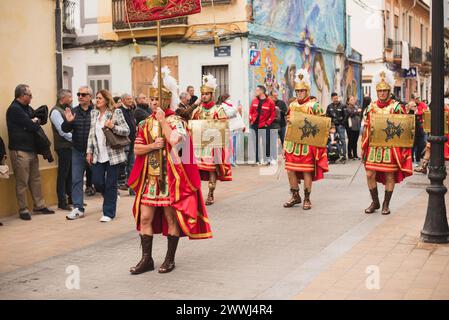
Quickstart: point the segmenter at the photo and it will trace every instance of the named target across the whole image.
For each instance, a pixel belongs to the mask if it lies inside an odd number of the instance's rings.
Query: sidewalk
[[[420,233],[424,223],[428,196],[424,190],[418,197],[396,211],[383,223],[375,228],[372,232],[326,270],[317,276],[296,298],[302,300],[318,299],[322,300],[341,299],[406,299],[421,300],[432,299],[449,299],[449,245],[433,245],[420,242]],[[379,288],[367,289],[375,285],[378,278]]]

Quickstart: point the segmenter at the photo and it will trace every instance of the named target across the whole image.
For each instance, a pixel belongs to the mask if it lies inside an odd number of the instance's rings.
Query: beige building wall
[[[0,11],[5,13],[2,18],[0,33],[0,58],[1,64],[0,75],[0,134],[7,146],[8,142],[6,119],[6,113],[7,109],[14,98],[14,89],[17,84],[24,83],[30,85],[33,97],[31,105],[35,108],[45,104],[51,108],[55,101],[56,94],[55,35],[54,18],[55,0],[45,0],[33,1],[27,0],[15,0],[13,4],[9,1],[0,1]],[[0,217],[17,214],[18,210],[16,202],[14,175],[8,180],[0,179]],[[47,204],[54,204],[56,200],[56,163],[50,164],[40,158],[43,189]],[[44,128],[51,141],[53,141],[50,124],[46,124]],[[33,206],[30,200],[28,205]]]
[[[204,30],[211,30],[211,26],[217,24],[217,30],[223,29],[227,31],[231,30],[243,33],[247,31],[248,11],[246,0],[231,0],[231,3],[222,5],[216,4],[213,9],[212,6],[203,6],[200,14],[190,15],[188,18],[188,27],[185,31],[185,37],[194,39],[201,38]],[[98,16],[99,38],[105,40],[118,40],[125,37],[121,37],[113,30],[112,21],[112,0],[98,0]],[[136,37],[154,36],[155,32],[147,29],[143,32],[137,30],[134,32]],[[164,29],[173,28],[173,26],[168,27],[162,26],[162,33],[164,36]],[[128,33],[125,38],[129,37]]]

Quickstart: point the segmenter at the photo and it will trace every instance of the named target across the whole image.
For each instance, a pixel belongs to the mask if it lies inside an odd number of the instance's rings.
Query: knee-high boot
[[[154,270],[154,262],[152,256],[152,248],[153,236],[145,235],[140,235],[141,239],[142,253],[142,257],[139,263],[134,267],[130,268],[130,273],[134,275],[140,274],[145,272]]]
[[[371,198],[372,198],[372,202],[371,204],[365,211],[366,214],[371,214],[375,212],[376,210],[380,209],[380,204],[377,187],[375,188],[370,190]]]
[[[167,238],[168,242],[168,246],[166,255],[164,263],[161,266],[158,271],[160,273],[168,273],[174,270],[175,268],[175,256],[179,240],[179,237],[177,236],[168,235]]]

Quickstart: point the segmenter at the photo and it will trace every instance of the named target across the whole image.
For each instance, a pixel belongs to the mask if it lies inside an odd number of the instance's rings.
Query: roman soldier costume
[[[175,268],[174,260],[179,237],[168,234],[168,225],[164,212],[164,207],[172,207],[176,215],[176,219],[180,230],[180,237],[189,237],[189,239],[206,239],[212,237],[208,218],[201,191],[201,182],[199,172],[192,155],[193,148],[189,132],[186,123],[170,109],[170,102],[173,92],[163,87],[162,92],[162,108],[165,113],[166,120],[170,127],[182,137],[182,141],[175,147],[165,140],[165,147],[159,150],[155,150],[145,155],[137,156],[128,183],[136,194],[133,210],[137,230],[141,232],[141,206],[147,206],[156,208],[152,224],[153,233],[167,235],[168,243],[168,248],[165,260],[160,269],[160,273],[168,273]],[[138,124],[138,130],[135,145],[150,145],[158,138],[163,137],[160,124],[154,114]],[[141,234],[142,256],[141,261],[134,267],[130,269],[131,274],[138,274],[148,271],[154,270],[154,264],[152,256],[153,235]],[[157,81],[155,80],[149,94],[153,99],[158,97]],[[164,85],[170,88],[168,82],[164,76]],[[184,152],[188,156],[183,156],[182,150],[187,150],[191,152]]]
[[[201,179],[208,182],[209,193],[206,201],[206,205],[212,205],[214,202],[214,192],[216,188],[217,180],[224,181],[232,181],[232,174],[230,160],[231,151],[229,146],[216,147],[204,145],[200,146],[195,146],[195,154],[200,172]],[[208,102],[203,102],[192,112],[192,120],[227,120],[228,118],[223,107],[215,104],[214,95],[217,85],[216,79],[211,74],[203,76],[203,84],[201,88],[201,94],[209,93],[212,95],[212,99]]]
[[[407,177],[413,175],[412,158],[412,149],[407,147],[379,147],[373,146],[370,142],[371,137],[376,130],[386,131],[385,129],[373,127],[372,119],[378,114],[384,115],[407,114],[405,107],[401,103],[391,98],[385,101],[378,100],[369,105],[365,111],[364,118],[365,127],[362,141],[363,159],[365,165],[365,169],[376,173],[376,183],[387,184],[386,174],[393,174],[395,184],[402,182]],[[374,79],[377,91],[393,90],[394,86],[394,78],[392,72],[388,70],[383,70]],[[372,200],[372,204],[364,212],[370,215],[380,208],[380,205],[377,187],[370,190]],[[382,210],[382,214],[386,215],[390,214],[389,206],[393,191],[386,190]]]
[[[306,70],[301,69],[296,76],[295,85],[295,90],[306,90],[307,94],[304,100],[297,99],[290,104],[287,116],[288,126],[284,145],[285,163],[286,172],[295,173],[298,181],[304,179],[304,173],[310,173],[314,182],[324,178],[324,173],[329,170],[326,148],[295,142],[289,139],[289,133],[292,129],[291,118],[294,113],[301,113],[307,115],[312,115],[325,117],[325,112],[317,101],[310,98],[311,86],[309,74]],[[293,183],[296,185],[290,185],[290,190],[292,194],[292,198],[288,202],[284,204],[284,208],[290,208],[303,202],[299,193],[299,183]],[[303,210],[309,210],[313,207],[310,199],[311,191],[305,186],[304,195],[304,199]],[[321,127],[321,134],[325,134],[326,142],[328,137],[328,128],[326,133]]]

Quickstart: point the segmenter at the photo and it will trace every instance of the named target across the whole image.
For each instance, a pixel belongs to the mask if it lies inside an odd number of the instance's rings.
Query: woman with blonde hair
[[[102,222],[108,222],[115,218],[116,213],[118,169],[120,164],[126,161],[126,155],[123,147],[119,148],[112,148],[107,140],[103,129],[108,128],[116,135],[125,137],[129,135],[130,130],[123,115],[122,110],[114,108],[114,100],[110,93],[106,90],[99,90],[96,96],[96,109],[92,110],[91,119],[91,123],[87,148],[87,162],[93,166],[93,183],[96,190],[102,194],[104,199],[103,206],[103,217],[99,220]]]

